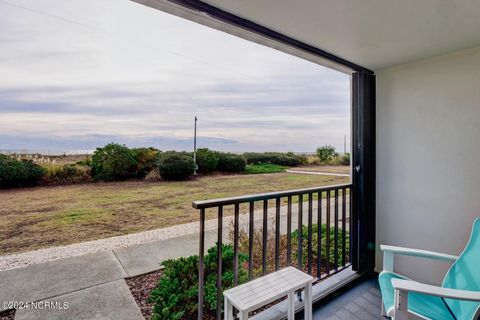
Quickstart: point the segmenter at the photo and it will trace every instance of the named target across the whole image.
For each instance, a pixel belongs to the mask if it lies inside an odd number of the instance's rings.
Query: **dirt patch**
[[[0,320],[14,320],[14,318],[16,310],[14,309],[11,309],[7,310],[0,312]]]
[[[125,279],[126,282],[144,318],[148,320],[151,319],[152,313],[153,303],[148,302],[148,300],[150,293],[157,285],[162,274],[161,269],[156,271],[135,277]]]

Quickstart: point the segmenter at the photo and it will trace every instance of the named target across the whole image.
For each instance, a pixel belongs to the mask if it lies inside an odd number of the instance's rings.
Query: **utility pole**
[[[194,173],[195,176],[197,174],[198,166],[196,160],[196,148],[197,130],[197,116],[195,116],[194,119],[194,153],[193,158],[195,166]]]
[[[346,154],[346,135],[344,135],[344,154]]]

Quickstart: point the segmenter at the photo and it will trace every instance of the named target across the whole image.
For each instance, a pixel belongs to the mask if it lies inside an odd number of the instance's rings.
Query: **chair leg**
[[[287,319],[290,320],[294,320],[295,318],[295,303],[294,294],[293,292],[289,292],[287,296],[287,302],[288,306],[287,311]]]

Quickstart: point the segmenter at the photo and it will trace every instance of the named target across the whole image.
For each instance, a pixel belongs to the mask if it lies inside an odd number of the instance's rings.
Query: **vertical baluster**
[[[276,223],[275,232],[275,270],[279,269],[280,245],[280,198],[276,198],[276,218],[275,225]]]
[[[352,237],[353,225],[353,216],[352,201],[353,197],[352,193],[354,192],[352,187],[349,187],[349,241],[350,245],[349,256],[349,262],[350,264],[353,263],[353,249],[352,251],[353,245],[353,241],[355,241],[356,240]]]
[[[331,221],[330,216],[330,212],[331,202],[330,204],[331,191],[329,190],[327,191],[326,200],[326,263],[325,268],[326,266],[326,272],[327,276],[329,275],[330,271],[330,225]]]
[[[317,256],[318,254],[317,261],[317,276],[320,280],[321,278],[321,272],[322,262],[321,264],[322,258],[321,259],[322,249],[321,247],[322,243],[322,200],[323,192],[319,192],[318,195],[318,209],[317,207],[318,214],[317,221],[318,227],[317,234],[318,238],[317,245]]]
[[[342,191],[342,267],[345,267],[346,261],[346,188],[343,188]]]
[[[199,234],[200,232],[199,247],[199,277],[198,300],[198,320],[203,320],[203,313],[204,291],[204,250],[205,228],[205,209],[201,208],[200,211],[200,227]]]
[[[287,202],[287,266],[291,266],[291,242],[292,222],[292,197],[288,195]]]
[[[239,204],[235,204],[234,209],[234,259],[233,263],[234,279],[234,285],[237,286],[238,284],[238,255],[239,227]]]
[[[220,205],[218,208],[218,228],[217,251],[217,285],[216,283],[217,289],[217,303],[216,316],[217,320],[221,320],[222,298],[221,300],[222,294],[222,254],[223,220],[223,206]]]
[[[267,251],[268,231],[268,226],[267,222],[268,216],[268,200],[264,200],[263,203],[263,230],[262,257],[262,275],[265,275],[267,268]]]
[[[308,274],[312,275],[312,227],[313,223],[312,210],[312,205],[313,197],[312,193],[309,193],[308,196],[308,241],[307,245],[308,247],[307,251],[308,259],[307,257],[308,265]]]
[[[303,229],[303,195],[299,193],[298,198],[298,254],[297,261],[298,269],[303,270],[302,248],[303,244],[302,240],[303,234],[302,235]]]
[[[334,195],[334,267],[335,271],[338,271],[338,259],[339,255],[338,240],[338,194],[339,190],[335,188]]]
[[[253,255],[254,235],[254,203],[253,201],[249,203],[249,259],[248,270],[249,280],[251,280],[253,276]]]

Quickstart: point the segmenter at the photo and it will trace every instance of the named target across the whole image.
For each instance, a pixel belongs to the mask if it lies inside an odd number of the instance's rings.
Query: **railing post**
[[[217,289],[217,303],[216,316],[217,320],[221,320],[221,309],[222,297],[222,277],[223,273],[222,268],[222,252],[223,230],[223,206],[220,205],[218,208],[218,228],[217,251],[217,285],[216,283]]]
[[[238,251],[239,231],[239,204],[235,204],[234,209],[234,260],[233,264],[234,278],[234,285],[237,286],[238,284]]]
[[[198,320],[203,320],[203,313],[204,291],[204,253],[205,225],[205,209],[201,208],[200,211],[200,228],[199,232],[200,236],[199,243],[199,264],[198,268],[199,276],[198,274],[199,279],[198,298]]]

